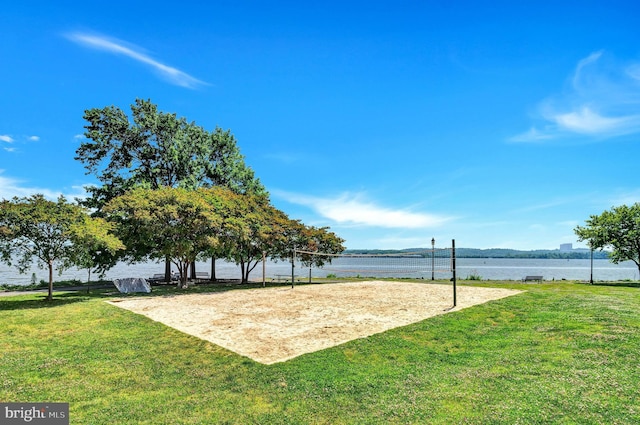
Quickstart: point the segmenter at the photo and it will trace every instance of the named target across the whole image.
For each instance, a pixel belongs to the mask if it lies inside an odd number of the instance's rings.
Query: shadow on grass
[[[594,281],[593,286],[601,286],[620,287],[627,287],[640,288],[640,282],[622,281],[619,282],[595,282]],[[589,285],[588,282],[587,285]]]
[[[129,294],[119,293],[115,287],[90,287],[88,292],[86,287],[64,288],[54,288],[53,300],[47,300],[47,291],[35,290],[31,293],[21,292],[14,295],[8,293],[0,297],[0,311],[5,311],[25,309],[36,309],[57,307],[74,303],[83,302],[95,299],[104,299],[136,297],[147,297],[178,296],[199,293],[209,293],[226,292],[232,290],[263,288],[262,283],[248,283],[242,284],[237,281],[221,281],[193,285],[186,289],[181,289],[172,284],[164,285],[153,285],[151,293],[133,293]],[[282,284],[271,284],[267,283],[266,287],[282,287]]]
[[[90,287],[88,292],[86,286],[65,288],[65,287],[54,288],[53,300],[47,301],[47,291],[34,291],[28,294],[22,293],[14,295],[0,296],[0,311],[48,308],[97,299],[102,299],[106,300],[116,298],[151,297],[176,296],[194,294],[221,293],[230,291],[241,290],[271,288],[291,288],[291,282],[268,282],[264,283],[260,282],[241,283],[237,280],[221,280],[221,281],[193,284],[185,289],[179,288],[174,284],[168,284],[152,285],[152,293],[133,293],[129,294],[121,293],[113,286],[106,285]],[[341,283],[345,281],[333,281],[329,279],[321,282],[314,282],[310,284],[325,284]],[[294,286],[304,286],[311,285],[307,282],[296,282]]]
[[[43,309],[57,307],[85,301],[93,296],[84,292],[78,292],[58,293],[54,292],[52,301],[47,299],[48,295],[46,292],[35,292],[35,294],[11,296],[0,298],[0,311],[7,311],[29,309]]]

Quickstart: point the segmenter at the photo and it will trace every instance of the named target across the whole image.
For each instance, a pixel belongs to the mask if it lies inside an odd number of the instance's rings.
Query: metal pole
[[[434,264],[435,246],[435,238],[432,238],[431,242],[432,244],[432,278],[431,276],[432,282],[434,279]]]
[[[456,293],[456,269],[455,248],[455,239],[452,239],[452,271],[453,275],[452,279],[453,283],[453,304],[454,308],[457,304]]]
[[[262,269],[263,287],[267,286],[266,285],[266,254],[263,250],[262,267],[263,265]]]
[[[293,290],[294,286],[294,282],[295,272],[294,274],[295,264],[296,252],[295,248],[293,249],[292,258],[291,279],[291,287]]]

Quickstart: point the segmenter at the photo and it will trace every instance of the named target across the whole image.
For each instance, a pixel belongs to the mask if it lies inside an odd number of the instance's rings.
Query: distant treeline
[[[552,250],[540,250],[524,251],[509,249],[502,249],[498,248],[492,249],[456,248],[456,258],[511,258],[552,259],[589,259],[591,255],[590,251],[586,249],[580,249],[568,251]],[[410,249],[395,250],[351,249],[344,252],[346,254],[364,254],[373,255],[396,254],[400,255],[405,253],[420,254],[426,256],[430,256],[430,249],[420,248],[408,248]],[[606,251],[593,251],[593,259],[608,259],[609,253]]]

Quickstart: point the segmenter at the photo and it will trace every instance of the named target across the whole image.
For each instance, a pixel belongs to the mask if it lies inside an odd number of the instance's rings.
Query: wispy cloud
[[[547,98],[538,105],[536,119],[540,122],[525,132],[510,138],[512,142],[535,142],[579,135],[602,139],[631,134],[640,133],[640,63],[623,64],[603,51],[597,51],[578,62],[574,71],[570,77],[567,89],[564,93]]]
[[[365,199],[364,196],[346,193],[332,198],[323,198],[278,191],[274,191],[273,194],[291,203],[305,206],[310,208],[323,217],[334,221],[338,223],[389,228],[405,228],[410,229],[432,227],[438,227],[453,218],[411,211],[404,209],[395,209],[383,207]]]
[[[25,142],[38,141],[41,139],[37,136],[29,136],[27,137],[23,136],[19,136],[15,138],[9,135],[0,135],[0,142],[4,142],[13,145],[11,146],[3,146],[2,149],[7,152],[13,153],[14,152],[19,152],[18,146],[16,148],[14,144],[24,144]]]
[[[632,205],[636,203],[640,202],[640,189],[634,189],[636,190],[621,191],[608,196],[601,200],[600,204],[602,205],[603,209],[607,209],[617,205]]]
[[[549,118],[555,121],[559,127],[576,133],[587,134],[613,134],[611,135],[622,134],[640,130],[640,115],[630,115],[619,117],[606,117],[594,112],[588,105],[579,110],[567,113],[554,115]]]
[[[543,130],[539,130],[532,126],[529,131],[510,138],[509,140],[515,142],[529,142],[546,140],[553,139],[554,135],[547,131]]]
[[[87,194],[83,186],[73,186],[70,191],[57,191],[45,188],[33,187],[26,185],[24,181],[2,175],[4,170],[0,169],[0,199],[10,199],[14,197],[27,197],[36,194],[41,194],[46,198],[53,200],[57,199],[60,195],[64,195],[69,200],[73,200],[76,198],[86,198]]]
[[[122,55],[149,66],[156,72],[172,84],[191,89],[195,88],[202,85],[208,84],[178,69],[159,62],[143,52],[143,49],[129,43],[109,37],[82,33],[72,33],[65,35],[68,39],[78,44],[94,49],[106,51],[113,54]]]

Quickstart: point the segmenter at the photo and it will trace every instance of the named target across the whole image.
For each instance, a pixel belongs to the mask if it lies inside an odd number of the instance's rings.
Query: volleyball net
[[[455,241],[451,241],[453,246],[444,248],[419,249],[410,252],[405,251],[390,253],[346,253],[336,254],[295,250],[293,255],[294,265],[300,275],[304,269],[309,269],[309,277],[388,277],[430,279],[449,277],[455,273]]]
[[[291,284],[293,289],[294,281],[306,281],[308,272],[308,282],[311,283],[314,277],[327,278],[347,278],[351,277],[366,278],[374,278],[378,277],[395,278],[429,279],[434,280],[449,279],[453,284],[453,305],[456,306],[456,273],[455,240],[452,240],[451,247],[441,248],[421,249],[410,252],[404,251],[389,253],[372,254],[354,253],[343,253],[339,254],[315,252],[300,250],[293,250],[291,266]]]

